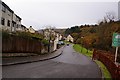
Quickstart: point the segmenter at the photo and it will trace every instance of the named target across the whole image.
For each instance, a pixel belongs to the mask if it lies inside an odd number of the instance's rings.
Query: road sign
[[[113,36],[112,42],[112,46],[119,47],[120,45],[120,34],[118,33],[114,33]]]
[[[118,48],[120,45],[120,34],[118,33],[114,33],[113,36],[112,42],[112,46],[115,46],[116,47],[115,58],[115,63],[116,65],[117,57]]]

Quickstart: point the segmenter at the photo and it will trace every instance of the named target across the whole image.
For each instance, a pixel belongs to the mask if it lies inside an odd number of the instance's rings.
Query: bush
[[[10,37],[10,34],[6,31],[2,31],[2,38],[5,38],[6,39]]]
[[[12,36],[20,37],[21,38],[30,39],[42,41],[43,44],[48,45],[50,43],[46,40],[41,38],[44,36],[42,35],[37,33],[33,34],[29,32],[14,32],[10,33],[7,31],[2,31],[2,38],[4,39],[8,39]]]
[[[49,42],[47,40],[43,39],[42,42],[43,44],[47,46],[48,44],[49,46]]]

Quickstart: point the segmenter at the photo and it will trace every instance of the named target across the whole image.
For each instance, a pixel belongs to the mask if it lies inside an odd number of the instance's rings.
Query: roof
[[[20,19],[21,20],[22,20],[17,14],[16,17]]]
[[[21,27],[26,28],[24,25],[21,25]]]

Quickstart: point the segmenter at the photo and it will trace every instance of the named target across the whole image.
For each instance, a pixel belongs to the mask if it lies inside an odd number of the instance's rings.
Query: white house
[[[13,13],[14,13],[5,3],[0,0],[0,8],[1,6],[0,11],[1,15],[0,18],[1,24],[0,25],[0,29],[8,30],[11,31],[12,29],[12,23]]]
[[[59,38],[59,40],[62,40],[62,36],[63,37],[60,33]]]
[[[31,25],[28,29],[30,33],[35,33],[35,31],[32,27]]]
[[[43,30],[44,38],[47,40],[49,40],[50,36],[54,37],[57,36],[56,32],[54,30],[50,29],[45,29]]]
[[[16,31],[16,27],[21,27],[21,21],[22,19],[14,13],[15,12],[8,7],[10,6],[8,6],[3,2],[0,0],[0,29],[7,30],[11,32],[12,31]]]
[[[52,29],[44,29],[46,30],[42,30],[44,35],[44,38],[47,40],[51,39],[50,38],[50,36],[54,37],[50,40],[53,41],[54,45],[53,51],[54,50],[58,49],[57,48],[57,45],[60,39],[61,40],[62,39],[62,35]]]
[[[12,31],[22,31],[21,22],[22,19],[20,17],[13,13],[12,26]]]
[[[17,27],[16,30],[18,31],[25,32],[29,32],[27,30],[29,29],[27,28],[23,25],[20,26],[22,27]]]
[[[70,35],[68,35],[66,39],[66,41],[68,41],[73,42],[74,40],[74,38]]]
[[[23,26],[21,24],[21,18],[20,17],[16,15],[16,28],[15,26],[16,31],[24,31]]]
[[[57,48],[57,46],[59,39],[58,41],[58,37],[56,37],[54,41],[54,50],[53,48],[54,52]]]

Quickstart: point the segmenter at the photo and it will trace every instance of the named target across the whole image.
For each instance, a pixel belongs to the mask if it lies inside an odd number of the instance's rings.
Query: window
[[[2,11],[5,12],[6,10],[6,9],[3,5],[2,7]]]
[[[10,26],[10,20],[8,20],[7,25],[8,26]]]
[[[19,28],[18,24],[17,23],[16,28]]]
[[[8,15],[10,16],[10,11],[8,11]]]
[[[12,27],[14,27],[14,23],[12,23]]]
[[[12,27],[15,27],[16,26],[16,22],[12,21]]]
[[[1,18],[1,24],[4,25],[5,25],[5,19],[3,18]]]

